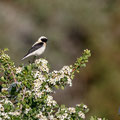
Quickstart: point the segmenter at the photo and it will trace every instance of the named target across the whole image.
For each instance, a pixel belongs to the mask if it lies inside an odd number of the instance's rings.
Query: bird
[[[35,56],[36,57],[41,55],[42,53],[43,55],[43,51],[44,52],[46,48],[46,44],[48,40],[47,37],[43,36],[41,36],[38,40],[38,41],[34,43],[30,49],[29,49],[27,53],[22,59],[23,60],[31,56]]]

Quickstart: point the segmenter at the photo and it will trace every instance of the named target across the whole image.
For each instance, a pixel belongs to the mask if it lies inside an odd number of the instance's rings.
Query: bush
[[[35,60],[35,62],[28,65],[22,65],[18,67],[15,67],[15,65],[11,60],[9,56],[5,53],[7,49],[3,50],[0,50],[0,70],[2,77],[1,75],[0,81],[2,82],[2,86],[0,94],[0,120],[81,120],[85,119],[86,114],[89,110],[86,105],[82,104],[77,104],[76,107],[70,107],[68,108],[64,105],[58,105],[56,101],[53,98],[51,94],[54,93],[56,87],[58,89],[59,88],[64,89],[64,87],[68,85],[72,87],[72,81],[74,77],[75,72],[79,72],[80,67],[85,67],[89,57],[91,56],[91,54],[89,50],[85,50],[80,58],[78,58],[74,65],[66,66],[65,66],[59,71],[53,70],[55,71],[49,72],[49,66],[48,61],[42,58],[38,59]],[[101,118],[91,117],[90,120],[102,120]]]

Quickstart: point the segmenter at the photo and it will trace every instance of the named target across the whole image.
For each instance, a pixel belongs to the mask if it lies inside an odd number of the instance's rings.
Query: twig
[[[73,72],[77,69],[75,68],[71,71]]]
[[[13,75],[14,82],[16,82],[17,81],[15,77],[15,75],[11,69],[9,64],[8,63],[8,67],[11,71],[12,77]]]
[[[23,101],[25,97],[24,96],[25,96],[26,88],[25,86],[25,89],[23,91],[23,95],[22,101]]]
[[[77,68],[81,67],[79,66],[75,67],[72,71],[73,72],[75,72]]]

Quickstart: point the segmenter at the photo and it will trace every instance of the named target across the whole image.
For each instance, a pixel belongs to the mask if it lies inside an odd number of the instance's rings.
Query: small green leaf
[[[1,80],[3,82],[7,82],[7,80],[5,80],[5,79],[2,75]]]
[[[61,86],[61,89],[64,90],[64,86]]]
[[[54,88],[59,89],[59,86],[57,85],[54,86],[56,87]]]
[[[4,52],[9,51],[9,49],[8,48],[4,48]]]

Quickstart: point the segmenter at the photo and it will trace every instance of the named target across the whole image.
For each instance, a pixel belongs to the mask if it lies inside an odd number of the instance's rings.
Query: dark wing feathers
[[[44,43],[42,42],[40,43],[38,43],[34,45],[31,49],[29,49],[28,53],[24,56],[26,56],[31,53],[42,47]]]

